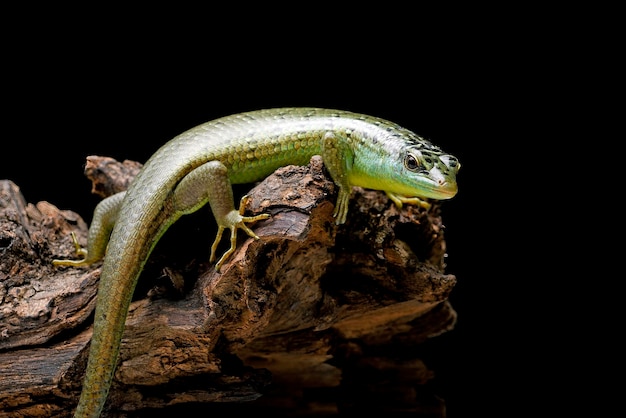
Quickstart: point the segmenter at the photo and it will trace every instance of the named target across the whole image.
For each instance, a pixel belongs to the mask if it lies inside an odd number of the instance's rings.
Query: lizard
[[[333,215],[338,226],[346,222],[351,191],[354,186],[383,191],[399,209],[405,204],[429,206],[428,199],[443,200],[453,198],[458,192],[456,176],[460,168],[459,160],[416,133],[388,120],[351,111],[308,107],[292,107],[255,110],[222,117],[196,126],[176,136],[162,146],[149,158],[127,190],[108,197],[96,205],[88,231],[87,248],[82,248],[72,233],[79,259],[56,259],[51,262],[57,266],[87,266],[103,259],[97,298],[91,342],[81,393],[74,418],[99,417],[106,401],[116,367],[127,314],[139,276],[155,245],[170,226],[182,216],[196,211],[208,203],[218,228],[209,258],[218,272],[236,248],[238,229],[254,239],[260,239],[246,224],[268,219],[270,215],[245,216],[245,196],[241,199],[239,209],[235,208],[232,185],[258,182],[284,165],[306,165],[312,156],[319,154],[338,191]],[[230,234],[230,246],[218,260],[217,248],[226,229]]]

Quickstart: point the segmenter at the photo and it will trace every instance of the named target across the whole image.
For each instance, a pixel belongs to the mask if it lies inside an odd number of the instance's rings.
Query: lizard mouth
[[[428,197],[436,199],[448,199],[454,197],[458,191],[458,187],[454,177],[449,175],[444,174],[441,170],[434,166],[429,172],[428,180],[429,186],[427,191],[433,195]]]
[[[431,182],[431,187],[427,188],[424,197],[441,200],[449,199],[455,196],[458,191],[458,187],[455,181],[446,181],[441,179],[437,180],[433,179]]]

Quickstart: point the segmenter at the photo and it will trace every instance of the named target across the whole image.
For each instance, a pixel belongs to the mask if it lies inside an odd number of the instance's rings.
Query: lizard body
[[[87,250],[76,247],[83,260],[53,260],[54,265],[87,265],[104,258],[98,292],[93,334],[85,378],[75,417],[98,417],[105,403],[116,366],[127,313],[138,278],[153,248],[164,233],[180,216],[194,212],[208,202],[218,225],[218,233],[211,249],[211,261],[215,261],[217,245],[226,229],[230,231],[231,246],[216,264],[217,271],[235,249],[237,229],[242,229],[251,237],[259,239],[245,224],[267,218],[267,214],[250,217],[243,216],[243,202],[236,211],[231,185],[259,181],[284,165],[305,165],[313,155],[321,155],[327,169],[339,190],[334,214],[337,224],[343,224],[347,216],[350,193],[353,185],[384,191],[396,205],[424,203],[419,198],[448,199],[457,193],[456,174],[461,166],[455,157],[443,152],[429,141],[394,123],[370,116],[345,111],[313,108],[279,108],[242,113],[213,120],[186,131],[166,143],[148,160],[127,191],[109,197],[97,205],[89,231]]]

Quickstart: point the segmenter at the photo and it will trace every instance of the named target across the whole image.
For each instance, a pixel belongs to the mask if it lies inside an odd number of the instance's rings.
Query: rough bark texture
[[[284,167],[249,191],[248,212],[269,212],[273,217],[252,227],[262,239],[255,241],[241,234],[237,250],[218,275],[208,263],[209,246],[214,238],[213,221],[208,210],[183,218],[164,235],[142,274],[128,318],[115,379],[103,416],[109,417],[157,415],[159,411],[184,411],[190,404],[210,413],[268,411],[277,416],[327,416],[372,411],[444,418],[446,404],[423,387],[434,376],[415,352],[421,343],[453,328],[456,316],[447,299],[457,280],[444,272],[445,239],[438,203],[427,210],[411,206],[398,210],[383,193],[355,189],[346,225],[336,226],[332,214],[336,195],[334,184],[326,177],[320,158],[313,158],[309,167]],[[78,268],[53,268],[51,259],[76,257],[70,234],[75,231],[80,242],[86,244],[87,225],[75,212],[60,210],[48,202],[26,203],[17,185],[5,179],[0,186],[0,416],[31,417],[70,416],[79,394],[91,332],[91,314],[95,305],[100,264]],[[140,167],[138,163],[118,163],[105,157],[89,157],[85,173],[94,182],[93,191],[103,196],[124,189]]]

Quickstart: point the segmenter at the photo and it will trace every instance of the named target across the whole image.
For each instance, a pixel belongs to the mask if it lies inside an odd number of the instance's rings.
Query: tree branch
[[[261,240],[240,237],[237,250],[217,274],[208,262],[208,247],[214,236],[198,233],[199,217],[172,227],[159,243],[144,270],[126,324],[118,368],[103,416],[120,417],[154,408],[161,409],[183,404],[229,405],[305,414],[327,411],[394,410],[400,406],[408,411],[445,417],[444,402],[431,395],[425,403],[422,388],[434,375],[415,354],[415,346],[453,328],[457,316],[447,300],[457,278],[444,272],[445,239],[438,202],[428,210],[416,207],[395,208],[381,192],[354,189],[347,224],[336,226],[332,217],[336,187],[326,175],[320,158],[314,157],[308,167],[282,167],[250,191],[247,210],[252,214],[271,213],[271,218],[252,226]],[[15,183],[1,180],[0,185],[0,367],[0,410],[16,416],[68,416],[77,402],[91,334],[91,315],[95,304],[100,265],[77,268],[53,268],[51,259],[76,257],[70,235],[73,230],[84,245],[88,226],[76,213],[60,210],[46,202],[27,204]],[[87,174],[93,181],[93,190],[103,195],[124,189],[141,165],[92,156],[88,158]]]

